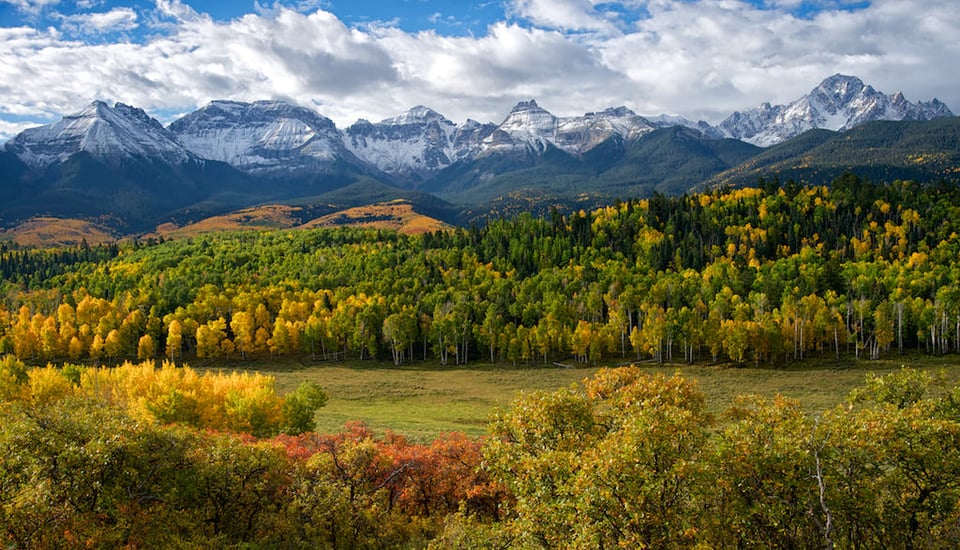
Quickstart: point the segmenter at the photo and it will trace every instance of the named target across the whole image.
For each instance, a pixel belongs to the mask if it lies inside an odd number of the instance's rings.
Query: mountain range
[[[854,131],[875,120],[912,121],[949,120],[938,131],[952,132],[954,114],[938,100],[910,103],[899,93],[887,96],[852,76],[834,75],[789,105],[768,105],[733,114],[716,126],[675,117],[643,117],[622,106],[571,117],[556,117],[532,100],[519,102],[499,125],[468,120],[458,125],[428,107],[416,106],[398,116],[374,123],[362,119],[342,130],[317,111],[280,101],[216,101],[165,126],[136,107],[95,101],[81,111],[52,124],[25,130],[0,149],[0,218],[6,227],[33,216],[98,218],[122,233],[149,231],[162,222],[186,223],[252,205],[281,202],[311,206],[307,211],[320,214],[366,203],[372,193],[386,200],[404,198],[456,223],[458,210],[443,200],[479,212],[490,206],[502,212],[508,203],[554,205],[559,201],[587,203],[661,193],[680,193],[707,184],[749,184],[744,177],[759,177],[759,171],[783,172],[791,166],[786,151],[808,152],[795,141],[819,147],[839,133]]]

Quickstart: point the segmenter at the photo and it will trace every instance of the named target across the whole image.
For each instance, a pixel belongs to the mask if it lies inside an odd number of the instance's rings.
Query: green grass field
[[[461,431],[474,436],[483,434],[492,415],[499,409],[506,409],[520,391],[553,390],[579,383],[596,372],[598,368],[517,367],[479,363],[457,367],[443,367],[433,362],[397,367],[385,362],[272,363],[264,361],[242,367],[274,376],[280,393],[293,390],[304,381],[312,380],[320,384],[330,397],[328,403],[317,415],[317,431],[328,433],[339,431],[347,420],[363,420],[378,432],[390,429],[417,441],[428,441],[443,432]],[[850,390],[862,384],[867,372],[886,373],[904,366],[945,371],[950,386],[960,381],[960,359],[955,357],[939,358],[922,355],[912,355],[872,361],[813,359],[782,369],[762,369],[696,365],[641,366],[647,371],[671,374],[676,370],[686,378],[696,380],[706,395],[709,410],[717,415],[725,410],[736,395],[751,394],[770,396],[780,393],[800,400],[808,412],[815,413],[830,408],[841,402]]]

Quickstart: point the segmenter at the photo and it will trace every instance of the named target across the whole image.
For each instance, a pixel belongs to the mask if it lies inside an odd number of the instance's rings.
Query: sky
[[[282,99],[313,108],[343,128],[361,118],[376,122],[423,104],[455,121],[501,122],[517,102],[532,99],[557,116],[571,116],[623,105],[642,115],[671,114],[716,123],[737,110],[745,110],[766,102],[783,105],[810,91],[823,79],[837,73],[854,75],[886,94],[902,91],[910,101],[938,99],[960,112],[960,11],[955,0],[349,0],[223,1],[179,0],[0,0],[0,142],[28,127],[53,122],[98,99],[141,107],[165,124],[218,98],[242,101]]]

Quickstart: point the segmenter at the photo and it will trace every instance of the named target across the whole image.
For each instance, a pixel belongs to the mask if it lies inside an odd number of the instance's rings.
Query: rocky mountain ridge
[[[806,95],[786,105],[763,104],[752,110],[736,112],[716,126],[668,116],[645,118],[622,106],[571,117],[558,117],[539,106],[535,100],[520,101],[499,124],[466,121],[458,125],[426,106],[417,106],[396,116],[376,123],[360,120],[341,131],[332,121],[313,110],[281,101],[259,101],[252,103],[218,100],[177,120],[165,128],[141,110],[119,103],[112,107],[99,100],[56,123],[22,132],[5,146],[30,168],[42,170],[82,150],[98,158],[139,156],[176,164],[194,158],[224,162],[247,174],[283,178],[295,174],[343,172],[344,165],[364,174],[382,173],[401,185],[424,181],[457,162],[467,162],[492,154],[526,153],[543,154],[550,146],[575,156],[583,155],[612,137],[630,142],[659,128],[682,126],[697,130],[707,139],[731,138],[767,148],[811,129],[846,130],[871,120],[926,120],[953,115],[947,106],[938,101],[911,103],[899,92],[890,96],[877,91],[857,78],[838,74],[827,78]]]

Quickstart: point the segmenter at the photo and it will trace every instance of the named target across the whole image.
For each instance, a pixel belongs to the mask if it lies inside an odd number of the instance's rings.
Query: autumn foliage
[[[176,424],[211,430],[251,434],[260,437],[273,435],[282,431],[295,434],[313,430],[313,414],[326,403],[326,396],[316,384],[307,383],[284,397],[275,393],[273,378],[258,373],[209,371],[201,373],[187,366],[179,367],[165,360],[158,366],[152,361],[135,364],[127,362],[115,367],[86,367],[70,364],[58,368],[51,366],[29,369],[10,355],[0,361],[0,392],[11,401],[24,401],[36,406],[45,406],[67,398],[86,399],[123,411],[133,420],[159,425]]]

